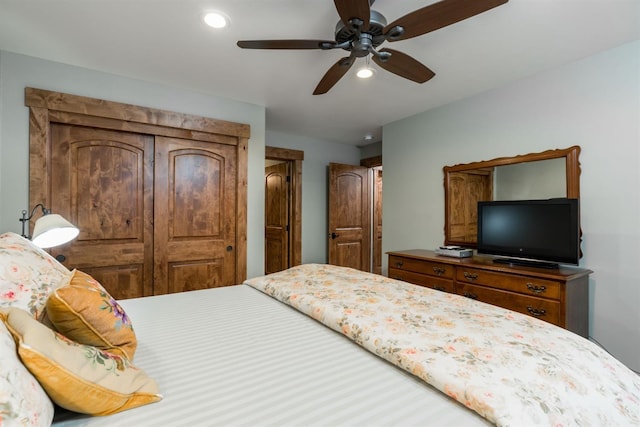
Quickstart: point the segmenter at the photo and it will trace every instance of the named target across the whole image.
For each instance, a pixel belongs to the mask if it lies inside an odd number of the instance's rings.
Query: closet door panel
[[[104,267],[85,267],[82,270],[96,279],[105,287],[114,298],[119,299],[135,298],[147,294],[144,288],[144,280],[145,270],[143,265],[138,262],[134,262],[129,265],[112,266]]]
[[[236,147],[228,145],[163,137],[156,137],[155,183],[154,198],[155,208],[154,219],[155,229],[154,272],[156,293],[168,293],[230,285],[235,284],[236,218],[236,178],[237,174]]]
[[[52,144],[52,211],[66,217],[80,229],[79,237],[68,244],[51,250],[54,256],[62,255],[65,259],[64,263],[67,267],[80,269],[95,277],[117,299],[143,296],[152,294],[152,256],[153,235],[152,231],[153,137],[139,134],[69,125],[51,124]]]

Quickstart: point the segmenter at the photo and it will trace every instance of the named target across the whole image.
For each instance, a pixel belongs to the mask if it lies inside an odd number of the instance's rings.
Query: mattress
[[[162,401],[106,417],[90,417],[58,410],[54,419],[54,426],[303,426],[447,426],[456,425],[473,426],[490,425],[486,420],[422,381],[369,352],[311,318],[247,285],[227,287],[120,301],[132,320],[139,343],[134,363],[157,380],[164,397]]]

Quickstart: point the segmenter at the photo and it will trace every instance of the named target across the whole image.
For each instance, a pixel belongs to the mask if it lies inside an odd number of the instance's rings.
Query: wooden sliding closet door
[[[121,299],[230,285],[235,283],[236,195],[236,152],[234,146],[173,138],[67,125],[52,124],[52,187],[56,190],[52,210],[70,219],[81,231],[79,237],[68,245],[53,249],[54,255],[63,255],[67,264],[91,274],[111,293]]]
[[[81,230],[78,238],[69,244],[52,249],[53,256],[63,256],[66,264],[85,271],[102,283],[109,292],[122,299],[153,294],[153,199],[153,167],[154,137],[147,135],[69,125],[51,124],[52,147],[51,160],[52,211],[66,217]]]
[[[101,282],[113,297],[121,299],[237,284],[246,279],[247,170],[249,125],[31,88],[25,88],[25,101],[29,108],[30,171],[29,198],[31,206],[41,203],[67,218],[81,230],[78,239],[50,251],[66,266],[85,271]]]
[[[154,284],[156,293],[170,293],[230,285],[235,283],[236,202],[236,150],[234,146],[163,137],[156,137],[155,184],[154,198],[155,214]]]

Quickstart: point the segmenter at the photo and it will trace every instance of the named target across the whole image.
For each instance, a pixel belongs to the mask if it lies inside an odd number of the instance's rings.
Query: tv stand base
[[[549,269],[559,269],[559,264],[550,262],[532,261],[514,258],[495,258],[492,262],[499,264],[513,265],[518,266],[533,267]]]

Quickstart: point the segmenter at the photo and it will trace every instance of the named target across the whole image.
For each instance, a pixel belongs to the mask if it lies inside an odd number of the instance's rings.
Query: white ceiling
[[[266,106],[268,129],[362,146],[365,133],[380,141],[382,125],[534,74],[640,38],[640,0],[511,0],[506,4],[477,16],[416,38],[382,45],[407,53],[433,70],[437,77],[421,85],[379,69],[373,78],[366,81],[356,79],[355,72],[363,58],[326,95],[312,96],[313,90],[328,68],[348,53],[341,50],[259,50],[239,49],[236,40],[267,39],[332,39],[338,16],[332,0],[0,0],[0,49],[116,74]],[[431,0],[377,0],[373,7],[391,21],[435,1]],[[223,10],[231,19],[231,26],[221,31],[206,27],[201,21],[204,10]]]

